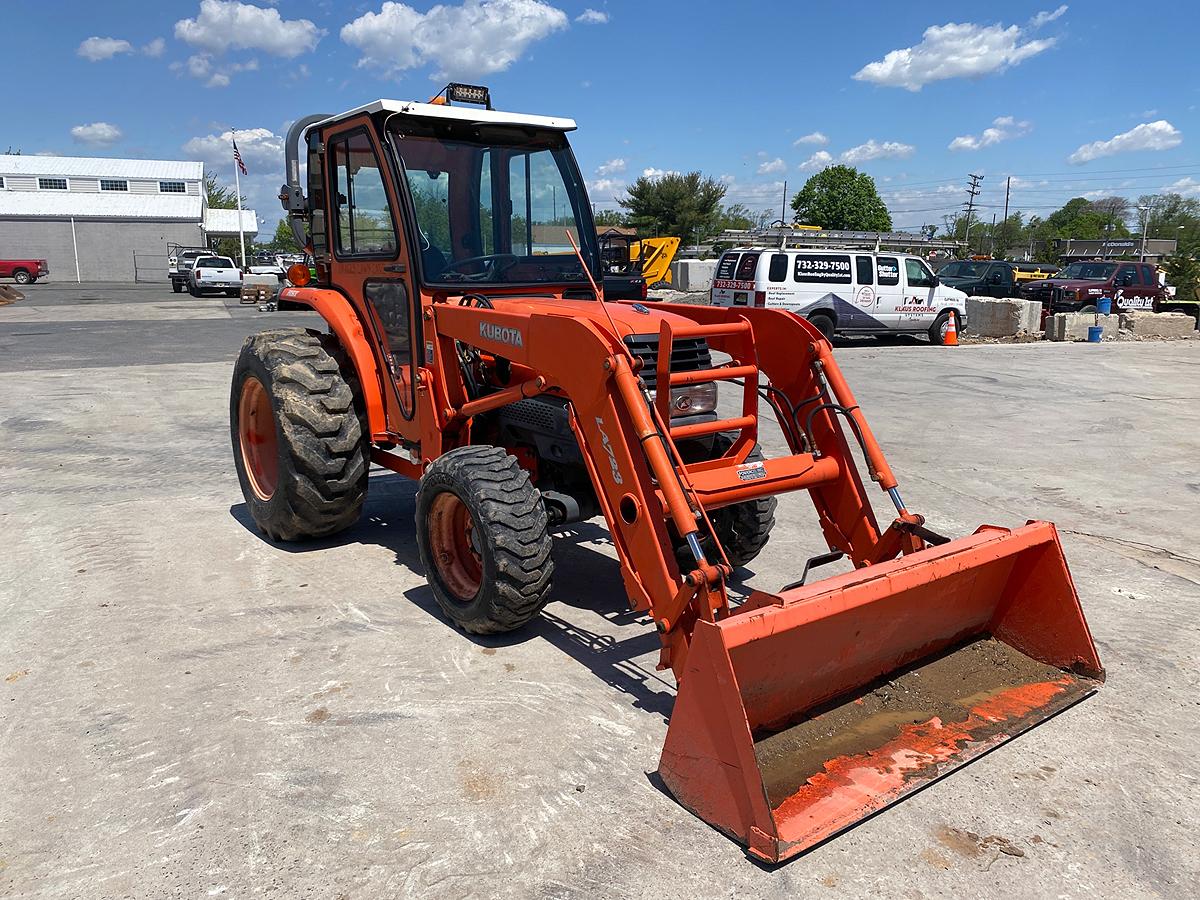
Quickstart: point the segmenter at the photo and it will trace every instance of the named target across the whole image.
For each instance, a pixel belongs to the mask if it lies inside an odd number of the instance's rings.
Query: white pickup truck
[[[198,257],[190,270],[188,285],[190,294],[194,297],[200,297],[207,291],[221,291],[232,297],[240,296],[242,281],[242,272],[229,257],[210,255]]]
[[[206,248],[186,247],[173,243],[168,245],[168,275],[174,293],[181,293],[189,284],[189,271],[191,266],[198,257],[211,255],[211,250]]]

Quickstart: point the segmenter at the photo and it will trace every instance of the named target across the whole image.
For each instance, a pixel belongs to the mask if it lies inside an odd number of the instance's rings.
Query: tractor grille
[[[712,367],[711,355],[706,341],[702,338],[676,339],[672,344],[671,373],[693,371]],[[625,342],[630,351],[642,361],[642,368],[639,374],[644,383],[649,390],[656,390],[659,334],[633,335],[625,338]]]

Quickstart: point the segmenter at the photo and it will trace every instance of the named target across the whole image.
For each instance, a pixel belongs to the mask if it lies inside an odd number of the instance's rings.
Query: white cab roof
[[[576,130],[577,125],[573,119],[553,116],[543,116],[484,109],[472,106],[456,106],[397,100],[381,99],[332,117],[326,121],[331,122],[364,113],[370,114],[388,112],[424,118],[451,119],[470,122],[504,125],[522,125],[553,130],[566,131]]]

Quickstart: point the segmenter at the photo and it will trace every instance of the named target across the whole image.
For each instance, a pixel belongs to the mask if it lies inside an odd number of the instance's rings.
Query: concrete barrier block
[[[966,301],[967,329],[969,333],[990,337],[1004,337],[1040,331],[1040,302],[1017,299],[1002,299],[969,297]]]
[[[1115,339],[1120,328],[1120,317],[1116,315],[1102,315],[1086,313],[1060,313],[1046,318],[1045,338],[1052,341],[1087,341],[1089,327],[1098,326],[1103,327],[1103,340]]]
[[[1191,316],[1176,312],[1166,313],[1140,312],[1121,313],[1121,326],[1138,337],[1188,337],[1196,334],[1196,322]]]
[[[677,260],[671,264],[672,280],[671,287],[675,290],[689,292],[708,291],[711,286],[716,266],[716,260]]]
[[[248,273],[243,276],[243,285],[248,287],[251,286],[262,286],[269,287],[273,289],[279,286],[279,280],[274,274],[258,274]]]

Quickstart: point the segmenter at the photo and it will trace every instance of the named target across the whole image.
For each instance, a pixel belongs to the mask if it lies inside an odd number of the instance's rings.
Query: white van
[[[828,338],[836,334],[927,333],[932,343],[941,345],[950,315],[956,315],[956,327],[961,331],[966,323],[966,293],[944,285],[921,258],[900,253],[848,250],[804,249],[767,249],[759,247],[727,250],[718,262],[710,294],[713,306],[753,306],[786,309],[803,316]]]

